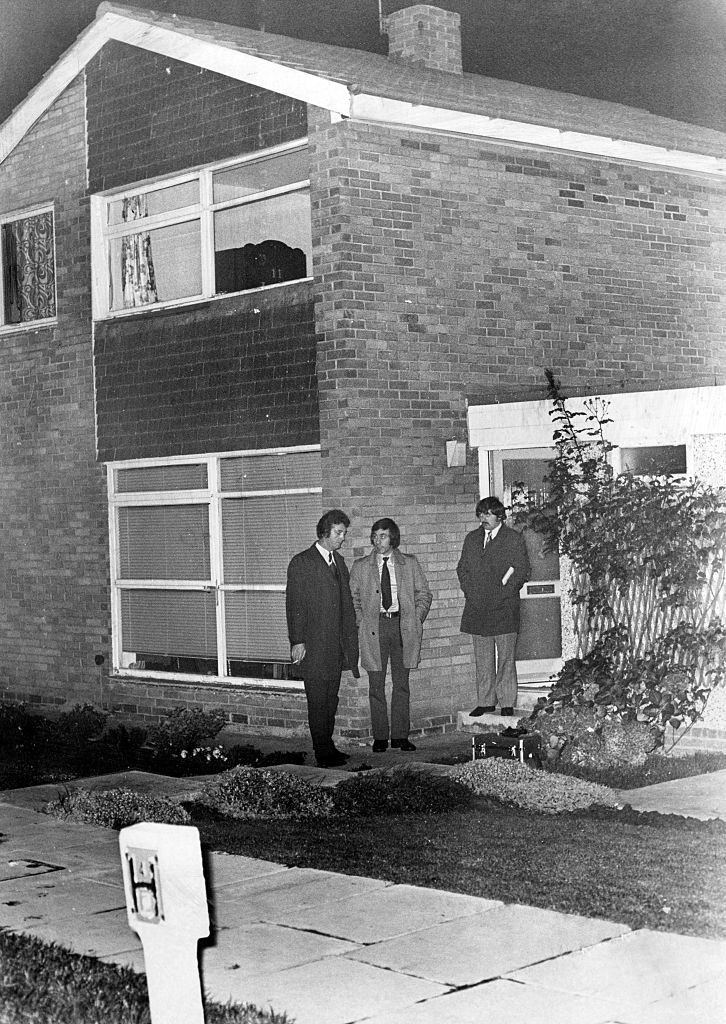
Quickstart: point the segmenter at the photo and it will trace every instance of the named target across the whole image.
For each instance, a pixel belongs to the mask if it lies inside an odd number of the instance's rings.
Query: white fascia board
[[[102,17],[102,23],[108,19],[107,33],[115,40],[200,67],[249,84],[345,115],[350,113],[350,94],[347,86],[217,43],[126,16],[109,13]]]
[[[66,88],[83,70],[87,64],[108,40],[108,35],[102,21],[92,23],[81,35],[76,42],[28,95],[26,99],[21,103],[0,128],[0,162],[1,164],[33,125],[55,101]]]
[[[359,120],[470,136],[618,161],[624,161],[682,171],[726,177],[726,159],[687,151],[677,150],[586,133],[566,131],[551,127],[430,106],[399,101],[361,93],[351,97],[351,118]]]
[[[687,444],[694,435],[726,434],[726,385],[719,386],[608,394],[567,399],[567,406],[573,412],[586,412],[585,403],[598,396],[607,402],[607,417],[612,421],[604,426],[606,440],[620,447]],[[556,427],[549,413],[553,406],[549,400],[470,406],[466,414],[470,447],[494,450],[553,446],[552,433]]]
[[[107,42],[115,40],[216,72],[227,77],[241,81],[315,105],[341,116],[348,116],[350,112],[350,94],[347,86],[330,80],[283,66],[271,60],[262,59],[224,45],[195,37],[139,19],[107,12],[85,30],[74,44],[29,94],[0,128],[0,164],[4,161],[30,129]]]

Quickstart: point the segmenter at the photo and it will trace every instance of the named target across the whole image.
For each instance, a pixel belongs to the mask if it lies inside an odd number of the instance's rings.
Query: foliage
[[[150,1024],[146,975],[129,968],[103,962],[95,958],[76,954],[32,936],[0,930],[0,992],[3,1000],[0,1014],[3,1024],[135,1024]],[[259,1010],[251,1004],[223,1004],[205,1000],[205,1019],[208,1024],[290,1024],[288,1016],[268,1010]]]
[[[0,708],[0,751],[4,753],[29,748],[49,732],[49,723],[45,718],[30,711],[25,703],[15,704],[9,704],[1,703]]]
[[[597,769],[608,769],[627,764],[633,765],[644,764],[648,756],[658,744],[658,735],[652,728],[636,721],[600,718],[593,707],[566,705],[556,708],[550,704],[537,719],[537,726],[543,737],[543,752],[546,763],[560,761],[564,765],[582,765]]]
[[[208,711],[198,708],[185,708],[176,708],[160,723],[151,729],[148,737],[149,742],[161,757],[180,757],[183,751],[190,751],[203,745],[202,740],[216,737],[227,721],[226,713],[221,709],[215,709]]]
[[[557,814],[589,807],[594,804],[614,806],[618,803],[615,794],[605,787],[571,777],[543,772],[512,759],[488,758],[474,761],[456,768],[454,778],[461,784],[479,794],[492,796],[505,803],[521,808],[546,814]]]
[[[91,704],[75,704],[71,711],[63,713],[53,722],[53,731],[60,741],[72,747],[82,744],[93,738],[99,737],[103,732],[107,719],[107,715],[99,711]]]
[[[46,806],[46,812],[52,817],[117,829],[143,821],[171,824],[187,824],[190,819],[187,811],[171,799],[137,792],[124,787],[107,790],[94,790],[78,789],[69,791]]]
[[[532,717],[537,728],[542,711],[593,708],[594,728],[601,737],[607,721],[639,722],[653,730],[662,745],[667,725],[676,730],[701,718],[710,692],[726,678],[726,632],[716,612],[725,587],[726,494],[695,481],[688,483],[668,477],[637,477],[627,472],[615,477],[607,457],[612,448],[604,433],[609,420],[607,403],[597,399],[585,403],[585,412],[571,411],[551,370],[547,374],[556,457],[548,477],[549,493],[544,505],[536,508],[522,490],[512,495],[516,522],[544,534],[544,550],[559,550],[574,566],[571,598],[578,612],[580,638],[589,644],[588,654],[565,663],[548,697],[539,703]]]
[[[335,814],[364,816],[424,813],[439,813],[471,805],[471,798],[464,788],[447,776],[434,775],[429,772],[412,769],[404,766],[381,772],[360,773],[340,782],[332,793]]]
[[[332,798],[329,789],[314,786],[292,773],[239,766],[227,771],[205,784],[198,798],[199,802],[231,817],[244,819],[261,817],[288,818],[329,815],[332,809]]]
[[[551,771],[570,775],[599,783],[613,789],[628,790],[708,773],[726,770],[726,754],[712,751],[695,751],[681,756],[665,755],[656,751],[647,755],[646,760],[638,764],[630,762],[606,768],[584,764],[575,764],[559,761],[551,767]],[[545,770],[550,766],[544,764]]]

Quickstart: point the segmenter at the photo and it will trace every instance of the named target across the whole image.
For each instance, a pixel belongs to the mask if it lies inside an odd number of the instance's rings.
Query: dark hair
[[[371,542],[373,542],[373,537],[376,532],[380,530],[386,530],[390,533],[391,547],[395,549],[399,547],[401,538],[399,528],[395,521],[386,517],[376,520],[371,527]]]
[[[499,499],[493,496],[480,499],[476,506],[475,513],[477,517],[483,514],[491,514],[496,515],[499,519],[503,523],[506,518],[506,512],[505,507]]]
[[[348,528],[350,525],[350,520],[344,511],[337,509],[333,509],[326,512],[320,519],[317,524],[316,529],[318,539],[329,537],[333,526],[341,524]]]

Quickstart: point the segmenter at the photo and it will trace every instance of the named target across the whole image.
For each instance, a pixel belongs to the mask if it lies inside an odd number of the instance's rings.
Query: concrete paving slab
[[[675,996],[654,1002],[646,1006],[623,1011],[618,1016],[618,1024],[715,1024],[726,1021],[726,986],[723,979],[717,979],[694,986]]]
[[[29,852],[12,852],[8,857],[4,852],[0,860],[0,883],[18,881],[27,878],[54,873],[63,869],[63,865],[53,864],[35,859]]]
[[[452,986],[472,985],[510,973],[520,968],[594,944],[629,931],[628,926],[597,919],[592,919],[524,906],[511,905],[492,909],[482,913],[372,945],[349,956],[383,967]]]
[[[503,906],[501,902],[436,890],[403,885],[394,885],[383,889],[354,896],[342,902],[324,904],[303,909],[280,905],[271,910],[269,919],[279,923],[340,937],[361,944],[376,943],[394,936],[405,934]]]
[[[207,891],[222,889],[227,886],[249,879],[274,874],[285,873],[291,869],[287,866],[274,862],[242,856],[211,852],[205,852],[203,856],[204,864],[204,873],[207,884]]]
[[[718,979],[726,989],[726,942],[643,929],[615,938],[611,941],[514,972],[508,975],[514,980],[562,992],[590,992],[592,996],[606,998],[620,1015],[658,1000],[682,994],[695,986]]]
[[[424,1003],[401,1010],[387,1009],[366,1019],[366,1024],[488,1024],[496,1021],[511,1024],[608,1024],[613,1021],[612,1010],[604,1001],[594,1000],[590,996],[556,993],[534,986],[518,984],[509,980],[500,979],[439,996]]]
[[[0,887],[0,924],[18,928],[22,923],[64,921],[70,918],[79,918],[102,911],[117,909],[126,905],[123,892],[113,887],[89,880],[66,878],[59,873],[24,880],[22,884],[4,883]]]
[[[98,957],[119,953],[141,951],[141,943],[135,932],[129,926],[125,907],[114,911],[96,914],[85,914],[78,917],[48,921],[26,922],[20,930],[48,942],[55,942],[79,954]]]
[[[225,972],[241,970],[248,977],[255,975],[272,973],[305,963],[354,951],[359,948],[356,944],[336,938],[270,924],[256,922],[239,926],[218,925],[211,944],[201,943],[201,961],[205,971]]]
[[[246,919],[271,920],[270,915],[284,907],[297,913],[303,910],[330,904],[336,905],[352,896],[373,892],[385,888],[391,884],[381,880],[338,875],[309,869],[290,868],[285,874],[268,875],[261,878],[249,879],[235,885],[230,885],[213,893],[209,903],[217,909],[218,914],[237,914]]]
[[[242,1002],[251,1002],[261,1008],[271,1007],[278,1012],[285,1012],[297,1024],[345,1024],[366,1019],[383,1008],[395,1012],[432,998],[447,990],[444,986],[335,957],[329,957],[306,965],[251,978],[246,977],[243,970],[232,972],[203,971],[203,986],[211,997],[223,1002],[230,999]]]
[[[726,770],[661,783],[636,789],[619,791],[619,799],[639,811],[655,811],[665,814],[674,814],[706,820],[716,818],[726,819]]]

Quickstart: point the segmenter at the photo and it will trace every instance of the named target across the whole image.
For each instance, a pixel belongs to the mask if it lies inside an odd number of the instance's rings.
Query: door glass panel
[[[520,629],[517,644],[517,665],[523,677],[546,679],[559,668],[562,651],[559,555],[555,552],[544,552],[544,536],[526,527],[523,532],[531,567],[530,581],[522,589]],[[555,454],[550,448],[499,451],[492,453],[492,492],[499,496],[508,509],[524,504],[540,508],[550,499],[547,478]]]

